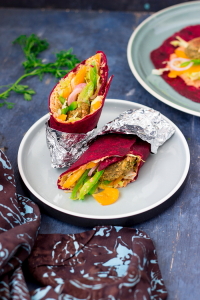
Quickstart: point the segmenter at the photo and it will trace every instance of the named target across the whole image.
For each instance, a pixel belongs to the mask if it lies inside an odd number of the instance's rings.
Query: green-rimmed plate
[[[166,104],[179,110],[193,115],[200,116],[200,103],[196,103],[180,95],[159,76],[153,75],[151,73],[154,66],[150,59],[150,55],[151,51],[159,47],[162,43],[166,39],[176,32],[187,26],[200,24],[200,0],[187,3],[181,4],[170,7],[155,13],[140,24],[134,31],[129,40],[127,51],[128,62],[132,72],[141,85],[152,95]]]

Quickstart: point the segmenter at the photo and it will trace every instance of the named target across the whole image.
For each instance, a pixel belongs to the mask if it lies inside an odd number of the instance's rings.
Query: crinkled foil
[[[95,129],[85,134],[64,133],[56,130],[49,127],[48,120],[46,123],[46,133],[47,145],[49,149],[51,158],[51,166],[54,168],[69,168],[88,148],[91,141],[95,139],[99,135],[103,135],[109,133],[113,133],[134,134],[151,144],[151,152],[155,154],[160,146],[163,144],[174,134],[175,130],[174,126],[160,113],[150,108],[142,108],[138,109],[130,109],[124,112],[112,121],[106,124],[101,129]]]

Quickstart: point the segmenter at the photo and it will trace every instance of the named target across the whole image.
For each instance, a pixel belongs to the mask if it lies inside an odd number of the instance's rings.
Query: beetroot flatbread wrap
[[[154,50],[150,53],[150,57],[156,69],[162,69],[166,67],[165,63],[170,60],[174,60],[174,69],[171,62],[172,69],[171,69],[160,74],[165,81],[175,90],[180,94],[185,97],[195,102],[200,103],[200,61],[198,61],[200,57],[200,25],[194,25],[186,27],[179,31],[175,33],[164,41],[160,47]],[[189,46],[189,42],[191,46],[193,43],[193,49]],[[195,51],[198,55],[199,52],[199,56],[194,55]],[[196,45],[198,41],[198,49]],[[183,68],[183,71],[180,69]]]
[[[150,153],[150,144],[134,135],[116,134],[106,134],[108,135],[99,136],[93,141],[89,147],[79,159],[66,171],[60,175],[57,183],[59,189],[68,190],[72,191],[71,198],[74,200],[79,199],[83,200],[87,194],[95,196],[97,193],[99,196],[99,188],[104,193],[106,190],[117,197],[119,195],[116,191],[119,187],[124,187],[131,182],[135,181],[138,175],[139,170],[146,160]]]
[[[105,100],[107,94],[113,77],[111,76],[108,80],[108,68],[107,59],[105,53],[99,50],[95,55],[83,61],[58,82],[58,83],[53,89],[49,97],[49,109],[50,113],[49,126],[54,129],[64,132],[71,133],[86,133],[95,128],[100,117]]]

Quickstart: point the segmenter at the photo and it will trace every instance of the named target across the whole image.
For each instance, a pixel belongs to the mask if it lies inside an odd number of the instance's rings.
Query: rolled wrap
[[[90,147],[86,151],[68,170],[64,172],[60,175],[57,183],[59,189],[68,190],[72,190],[76,182],[73,183],[71,187],[66,185],[66,180],[75,173],[82,168],[85,168],[85,166],[92,162],[97,162],[98,166],[95,171],[105,170],[113,164],[120,162],[129,157],[132,159],[137,156],[137,164],[134,169],[129,179],[121,178],[119,182],[115,181],[115,183],[112,187],[116,188],[125,186],[129,183],[135,181],[138,175],[139,170],[146,160],[150,153],[150,144],[134,135],[114,134],[106,134],[108,135],[98,136],[96,140],[91,143]],[[115,179],[112,179],[111,182],[114,182]]]
[[[151,52],[150,55],[151,60],[154,65],[156,69],[164,68],[163,62],[168,61],[171,54],[174,53],[175,47],[170,43],[175,40],[178,35],[180,37],[187,42],[188,42],[193,39],[196,38],[200,37],[200,25],[192,25],[194,26],[190,26],[186,27],[175,33],[164,41],[161,46]],[[197,87],[187,85],[183,80],[183,79],[178,76],[176,78],[172,78],[168,77],[168,72],[164,72],[161,76],[173,89],[181,95],[195,102],[200,103],[200,88],[195,88]]]
[[[59,82],[53,89],[50,94],[49,99],[49,109],[50,113],[49,126],[54,129],[64,132],[71,133],[86,133],[90,131],[95,128],[97,124],[100,117],[105,100],[107,94],[113,77],[112,75],[108,80],[108,68],[107,59],[105,53],[99,50],[95,55],[83,61],[79,64],[63,78]],[[88,102],[89,104],[89,113],[87,115],[83,114],[80,116],[70,118],[68,115],[68,120],[64,120],[61,112],[60,111],[63,107],[63,101],[65,98],[67,102],[76,102],[76,99],[79,106],[82,101],[80,98],[78,98],[81,92],[76,94],[77,89],[81,90],[81,88],[84,89],[84,83],[86,87],[86,85],[91,81],[87,78],[89,73],[92,68],[94,69],[94,62],[98,72],[98,80],[96,85],[94,88],[92,95],[89,96],[85,103]],[[67,114],[69,114],[69,110]]]

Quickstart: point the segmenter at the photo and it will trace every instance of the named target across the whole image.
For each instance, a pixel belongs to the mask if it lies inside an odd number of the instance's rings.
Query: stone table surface
[[[24,34],[29,35],[34,33],[48,40],[50,47],[41,55],[48,60],[53,59],[53,53],[66,49],[72,48],[77,57],[82,60],[94,54],[98,50],[105,51],[109,63],[110,73],[115,75],[107,98],[127,100],[151,107],[159,111],[177,125],[184,135],[189,145],[191,156],[191,164],[187,181],[182,192],[168,209],[148,221],[132,226],[145,231],[152,238],[157,250],[160,268],[169,294],[168,300],[177,300],[199,299],[200,251],[200,229],[199,225],[200,213],[200,186],[199,182],[200,152],[200,121],[199,117],[187,114],[168,106],[155,98],[144,89],[133,76],[127,61],[127,43],[134,29],[152,13],[146,12],[138,13],[128,12],[76,11],[28,9],[9,9],[1,8],[0,13],[0,85],[5,85],[14,82],[23,72],[22,64],[24,57],[20,47],[11,44],[19,35]],[[14,109],[9,110],[5,107],[0,107],[0,147],[4,149],[14,168],[17,185],[17,193],[28,195],[19,174],[17,162],[17,154],[20,143],[25,133],[34,123],[48,112],[48,96],[56,80],[47,74],[42,81],[35,77],[23,81],[37,91],[31,102],[25,101],[21,95],[12,93],[8,101],[16,102]],[[82,227],[62,222],[42,212],[42,219],[40,233],[77,233],[89,229]]]

